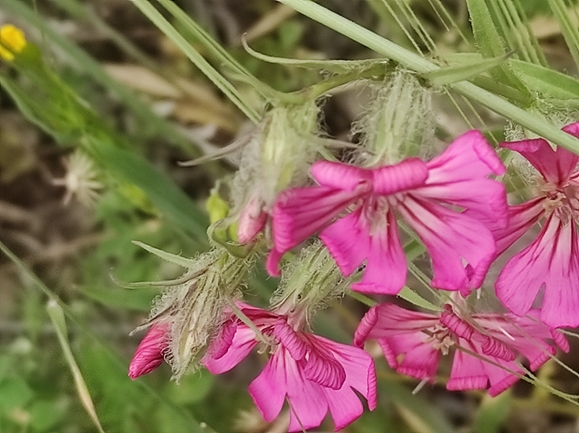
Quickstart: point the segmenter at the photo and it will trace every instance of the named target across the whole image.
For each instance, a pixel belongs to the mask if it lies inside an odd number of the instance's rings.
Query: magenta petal
[[[370,182],[372,178],[370,171],[354,166],[338,162],[324,161],[317,161],[312,166],[310,171],[313,177],[320,185],[338,190],[353,191],[364,182]]]
[[[478,288],[482,283],[495,253],[495,242],[490,231],[478,221],[466,215],[455,212],[440,205],[409,196],[398,208],[400,212],[421,238],[425,245],[431,257],[433,265],[433,278],[431,284],[435,287],[447,290],[460,290],[464,294],[468,294],[471,289]],[[463,258],[467,264],[467,269],[463,263]]]
[[[544,214],[544,198],[540,197],[516,206],[511,206],[508,210],[508,217],[509,223],[507,227],[500,229],[493,229],[492,232],[497,244],[496,256],[500,255],[524,234],[531,229],[533,225],[537,223]]]
[[[565,224],[552,215],[535,241],[509,261],[500,274],[495,285],[497,295],[501,302],[514,313],[518,315],[524,315],[530,308],[541,287],[545,284],[545,292],[541,316],[541,320],[553,328],[579,325],[579,257],[577,233],[574,224]]]
[[[363,207],[360,207],[355,211],[337,220],[322,231],[319,236],[328,249],[344,276],[348,276],[358,269],[358,268],[368,256],[370,238],[368,232],[368,227],[361,219]]]
[[[376,390],[376,378],[373,359],[361,349],[339,343],[317,336],[311,336],[312,345],[317,346],[319,352],[331,353],[335,359],[342,367],[345,373],[345,379],[343,385],[338,389],[324,388],[330,412],[334,421],[336,430],[340,430],[358,418],[363,413],[363,407],[358,396],[354,391],[354,389],[367,399],[369,409],[373,410],[376,406],[377,399]]]
[[[129,366],[129,377],[133,380],[141,376],[149,373],[161,365],[164,359],[164,353],[168,346],[168,341],[167,332],[169,332],[169,326],[166,324],[154,324],[149,330],[138,346]]]
[[[373,185],[373,193],[383,195],[390,195],[395,193],[402,192],[422,186],[428,177],[429,173],[426,164],[421,160],[417,158],[409,158],[395,165],[382,166],[372,171]]]
[[[489,228],[496,227],[504,227],[507,222],[507,208],[505,188],[501,182],[486,178],[490,175],[504,173],[504,167],[494,151],[478,131],[471,131],[458,138],[439,156],[427,163],[429,170],[429,177],[424,187],[414,190],[413,194],[421,197],[444,202],[452,206],[457,206],[467,210],[472,217],[490,223]]]
[[[561,147],[554,150],[548,142],[542,138],[501,143],[500,146],[505,147],[518,152],[526,158],[541,174],[546,180],[558,185],[564,182],[570,177],[579,161],[579,157],[571,152]]]
[[[347,192],[324,187],[310,187],[285,190],[278,197],[274,206],[272,218],[274,245],[274,250],[268,259],[267,267],[268,271],[275,275],[278,273],[278,263],[282,255],[308,238],[324,227],[343,211],[347,206],[358,198],[358,193]]]
[[[388,294],[398,294],[404,285],[406,280],[407,270],[406,258],[399,238],[397,221],[393,212],[389,210],[386,216],[387,221],[384,229],[378,230],[369,237],[369,246],[366,267],[362,278],[360,282],[352,284],[352,289],[358,291],[373,293]]]
[[[460,350],[456,350],[449,379],[446,386],[447,390],[462,390],[485,389],[488,383],[488,378],[484,373],[484,362],[479,359]],[[460,340],[460,346],[470,349],[464,340]]]
[[[220,374],[228,371],[238,365],[241,361],[247,357],[253,348],[258,344],[253,330],[242,324],[238,326],[236,333],[229,348],[225,353],[218,357],[214,357],[210,355],[205,357],[202,362],[207,369],[213,374]]]
[[[486,177],[490,175],[501,175],[505,173],[505,168],[501,161],[494,150],[487,142],[483,135],[477,130],[472,130],[455,139],[447,148],[444,152],[427,163],[430,173],[427,184],[434,184],[470,180],[477,178]]]
[[[425,342],[426,334],[422,334],[420,344],[415,344],[413,349],[406,352],[403,359],[396,370],[398,373],[413,377],[420,380],[427,380],[433,383],[438,366],[441,352],[433,347],[431,344]],[[392,348],[395,338],[388,339]],[[396,352],[401,351],[395,349]]]
[[[280,412],[284,404],[287,386],[286,379],[285,351],[279,347],[276,353],[270,359],[262,372],[249,386],[249,391],[256,405],[260,411],[264,419],[269,422],[273,421]]]
[[[330,351],[321,351],[313,344],[308,354],[308,358],[303,369],[306,379],[310,380],[326,388],[337,390],[342,387],[346,379],[346,372],[343,366],[335,359]]]

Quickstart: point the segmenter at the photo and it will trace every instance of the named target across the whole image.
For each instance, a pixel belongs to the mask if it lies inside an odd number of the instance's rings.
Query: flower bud
[[[246,147],[241,158],[240,168],[235,177],[232,185],[233,213],[240,216],[238,235],[241,243],[247,243],[254,239],[264,226],[277,194],[282,190],[290,186],[295,186],[306,181],[310,164],[319,148],[319,141],[315,134],[318,122],[319,108],[313,100],[301,105],[275,107],[266,114],[257,132]]]
[[[363,117],[354,128],[354,132],[361,134],[364,151],[356,158],[358,163],[366,167],[374,167],[378,165],[397,163],[410,156],[427,156],[421,154],[424,144],[428,144],[433,137],[435,124],[432,108],[431,91],[421,85],[418,79],[408,71],[399,70],[393,73],[389,81],[381,85],[375,85],[375,94],[371,104]]]
[[[227,307],[239,296],[240,288],[251,266],[250,259],[241,259],[219,251],[215,250],[201,255],[191,262],[191,266],[185,275],[174,281],[167,282],[167,288],[154,304],[149,319],[137,330],[151,325],[151,330],[139,347],[131,365],[131,377],[136,377],[150,371],[160,364],[162,357],[172,366],[174,380],[179,380],[184,373],[198,369],[199,363],[214,337],[220,333],[222,325],[229,317],[231,313]],[[164,328],[166,332],[162,341],[159,328]]]
[[[161,365],[164,359],[164,354],[167,349],[167,336],[169,329],[169,325],[160,323],[152,326],[139,345],[129,366],[129,377],[133,380],[141,376],[149,373]]]

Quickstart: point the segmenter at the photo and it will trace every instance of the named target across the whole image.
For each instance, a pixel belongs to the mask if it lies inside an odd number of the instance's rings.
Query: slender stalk
[[[277,0],[302,14],[398,63],[402,66],[421,74],[437,70],[440,68],[428,60],[386,39],[339,15],[309,0]],[[479,87],[467,81],[463,81],[449,85],[449,87],[497,113],[521,125],[531,131],[579,155],[579,140],[554,126],[540,116],[531,114],[506,100]]]

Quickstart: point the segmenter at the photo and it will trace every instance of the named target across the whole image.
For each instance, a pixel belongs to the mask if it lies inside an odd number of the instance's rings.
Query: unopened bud
[[[362,119],[358,121],[354,131],[361,134],[364,151],[358,157],[358,161],[362,166],[371,167],[384,164],[395,164],[410,156],[422,156],[421,151],[434,135],[434,120],[430,90],[421,85],[417,78],[409,72],[398,70],[391,76],[389,81],[379,86],[375,85],[376,93],[370,106]]]
[[[129,377],[133,380],[141,376],[149,373],[161,365],[164,359],[164,354],[168,348],[167,343],[169,328],[167,324],[158,323],[152,326],[139,345],[129,366]]]

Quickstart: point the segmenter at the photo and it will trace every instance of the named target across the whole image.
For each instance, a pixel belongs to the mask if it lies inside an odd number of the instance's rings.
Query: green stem
[[[277,0],[295,10],[382,55],[417,73],[427,73],[440,68],[428,60],[390,41],[331,11],[309,0]],[[497,113],[519,124],[541,136],[569,150],[579,154],[579,140],[555,127],[540,116],[533,115],[500,97],[489,92],[469,82],[463,81],[449,86],[461,94],[475,101]]]

